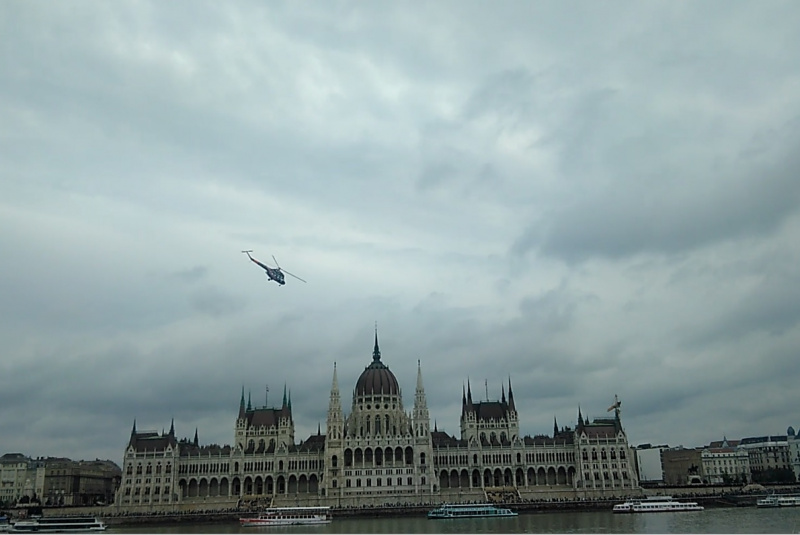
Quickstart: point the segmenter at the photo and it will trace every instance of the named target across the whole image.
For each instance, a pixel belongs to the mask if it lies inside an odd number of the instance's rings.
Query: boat
[[[704,507],[699,505],[695,502],[680,502],[675,500],[670,496],[654,496],[644,499],[631,499],[621,504],[613,505],[612,513],[637,513],[660,512],[678,512],[703,511]]]
[[[55,517],[35,517],[16,520],[11,526],[10,532],[15,533],[28,533],[32,532],[45,533],[76,533],[97,532],[106,530],[106,525],[98,518],[91,516],[69,516]]]
[[[777,498],[778,506],[781,507],[785,507],[800,506],[800,496],[780,496]]]
[[[519,515],[510,509],[493,505],[495,504],[486,503],[482,504],[444,504],[428,512],[427,519],[446,519],[463,518],[486,517],[511,517]]]
[[[770,508],[779,506],[778,496],[774,495],[775,494],[770,494],[763,498],[756,500],[756,506],[760,508]]]
[[[331,522],[332,518],[330,511],[330,507],[279,507],[275,508],[267,508],[257,516],[253,517],[244,517],[239,519],[241,527],[277,526],[286,525],[316,525],[327,524]]]

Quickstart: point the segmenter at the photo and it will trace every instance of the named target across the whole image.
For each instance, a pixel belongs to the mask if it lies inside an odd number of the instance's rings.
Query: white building
[[[44,484],[44,468],[43,464],[20,453],[8,453],[0,457],[0,503],[9,504],[14,504],[25,496],[29,498],[42,496]]]
[[[750,456],[747,449],[740,447],[740,441],[723,439],[723,441],[713,442],[701,452],[702,472],[707,483],[712,484],[739,484],[743,485],[751,482]]]

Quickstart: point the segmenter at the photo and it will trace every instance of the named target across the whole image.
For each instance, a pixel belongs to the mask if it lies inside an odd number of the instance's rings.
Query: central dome
[[[379,395],[399,395],[399,386],[396,378],[386,365],[381,362],[376,331],[372,363],[364,370],[358,379],[356,386],[356,396]]]

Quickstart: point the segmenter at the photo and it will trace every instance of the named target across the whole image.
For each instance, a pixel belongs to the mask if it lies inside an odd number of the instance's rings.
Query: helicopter
[[[280,267],[274,255],[272,257],[278,267],[276,268],[272,268],[253,258],[250,254],[253,250],[243,250],[242,253],[247,254],[250,260],[265,270],[265,272],[269,279],[275,281],[280,285],[285,285],[284,273],[285,273],[305,283],[308,282],[303,279],[284,270]]]

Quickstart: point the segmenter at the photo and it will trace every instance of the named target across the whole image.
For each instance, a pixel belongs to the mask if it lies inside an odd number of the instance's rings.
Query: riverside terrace
[[[232,507],[220,510],[208,510],[201,507],[151,513],[137,513],[124,511],[114,506],[94,507],[45,508],[47,515],[95,515],[104,519],[108,525],[162,524],[202,522],[232,522],[244,515],[253,514],[259,509],[251,507],[252,503],[243,503],[241,507]],[[690,498],[706,507],[721,507],[754,506],[757,499],[764,497],[766,493],[741,493],[741,487],[724,486],[685,487],[665,487],[657,489],[647,489],[640,495],[670,495],[681,500]],[[629,496],[620,496],[597,499],[585,499],[545,498],[534,500],[523,500],[504,504],[521,513],[545,513],[551,511],[599,511],[610,510],[614,504]],[[433,504],[417,503],[396,503],[378,507],[362,506],[332,507],[333,517],[395,517],[412,515],[425,516]],[[783,493],[800,492],[800,485],[772,486],[771,491]]]

